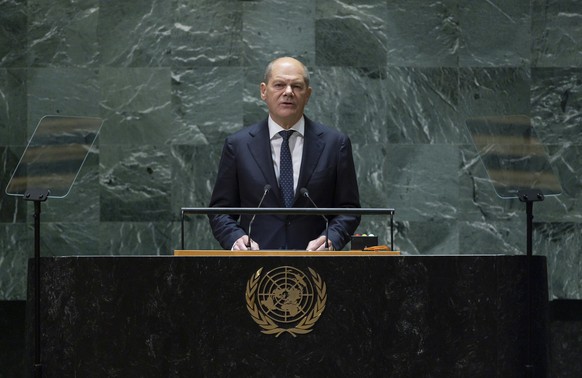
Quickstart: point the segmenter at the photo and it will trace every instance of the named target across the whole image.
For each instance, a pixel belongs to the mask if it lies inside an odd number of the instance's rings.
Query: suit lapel
[[[266,120],[257,124],[249,130],[251,138],[247,145],[250,153],[262,173],[267,184],[271,185],[272,191],[277,198],[277,202],[281,202],[279,190],[275,190],[278,186],[273,166],[272,159],[268,126],[267,121]]]
[[[303,187],[307,187],[311,177],[318,163],[326,143],[323,139],[323,130],[305,116],[305,130],[304,147],[301,167],[295,199],[297,199],[299,195],[299,189]]]

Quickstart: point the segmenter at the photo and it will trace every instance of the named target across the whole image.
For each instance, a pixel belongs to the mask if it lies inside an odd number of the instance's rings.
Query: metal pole
[[[42,377],[41,350],[41,320],[40,318],[41,314],[40,307],[41,287],[40,282],[41,278],[40,269],[40,223],[41,205],[40,201],[34,201],[34,248],[35,249],[34,256],[34,261],[35,271],[34,273],[35,279],[35,335],[34,339],[35,345],[34,376],[38,378]]]

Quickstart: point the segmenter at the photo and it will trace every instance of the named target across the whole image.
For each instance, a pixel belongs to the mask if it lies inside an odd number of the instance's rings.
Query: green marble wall
[[[142,255],[169,254],[179,246],[179,213],[182,206],[207,206],[224,137],[267,114],[257,91],[265,63],[279,55],[296,55],[311,68],[314,94],[306,112],[310,117],[342,130],[352,137],[363,207],[395,207],[397,224],[396,247],[409,254],[525,253],[525,207],[521,202],[497,198],[464,128],[464,120],[472,115],[529,114],[563,183],[564,194],[535,204],[534,253],[548,256],[551,298],[582,299],[582,100],[582,2],[574,0],[444,1],[394,0],[328,1],[141,0],[125,1],[93,0],[0,0],[0,300],[25,298],[26,259],[33,254],[32,205],[2,193],[37,122],[45,114],[100,116],[106,119],[98,141],[69,197],[42,204],[42,255]],[[187,226],[187,248],[218,248],[203,217],[193,217]],[[363,221],[360,231],[376,232],[387,243],[387,219],[369,217]]]

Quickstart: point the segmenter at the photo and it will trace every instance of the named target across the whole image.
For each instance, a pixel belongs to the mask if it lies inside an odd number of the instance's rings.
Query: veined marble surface
[[[518,201],[497,198],[463,122],[472,116],[522,114],[529,116],[562,183],[563,194],[534,204],[534,253],[547,256],[551,298],[582,299],[582,205],[582,1],[525,0],[472,2],[463,0],[263,1],[201,0],[83,1],[0,0],[0,299],[25,299],[26,259],[33,254],[33,205],[2,193],[37,122],[45,114],[100,116],[106,120],[97,141],[70,195],[62,200],[50,200],[42,205],[42,255],[165,255],[180,247],[180,207],[208,205],[224,137],[242,127],[266,117],[258,86],[266,63],[278,55],[300,57],[310,68],[314,92],[306,113],[314,119],[346,132],[352,139],[363,207],[392,207],[396,209],[395,247],[408,254],[525,254],[525,206]],[[198,216],[186,221],[186,248],[220,248],[211,236],[206,217]],[[381,242],[389,243],[388,220],[367,216],[358,231],[378,234]]]

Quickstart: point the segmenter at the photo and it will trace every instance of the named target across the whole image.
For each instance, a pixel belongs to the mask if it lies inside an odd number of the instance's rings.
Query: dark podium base
[[[42,281],[41,309],[43,373],[45,377],[398,377],[523,377],[528,356],[528,304],[525,256],[466,256],[306,257],[81,257],[43,258],[41,263]],[[323,312],[308,334],[292,335],[286,332],[278,336],[264,334],[248,312],[245,291],[250,280],[260,267],[265,272],[283,266],[293,267],[306,272],[312,267],[326,284],[326,304]],[[547,376],[548,299],[545,257],[534,256],[532,260],[533,292],[533,337],[530,343],[536,378]],[[33,349],[29,342],[29,356]]]

